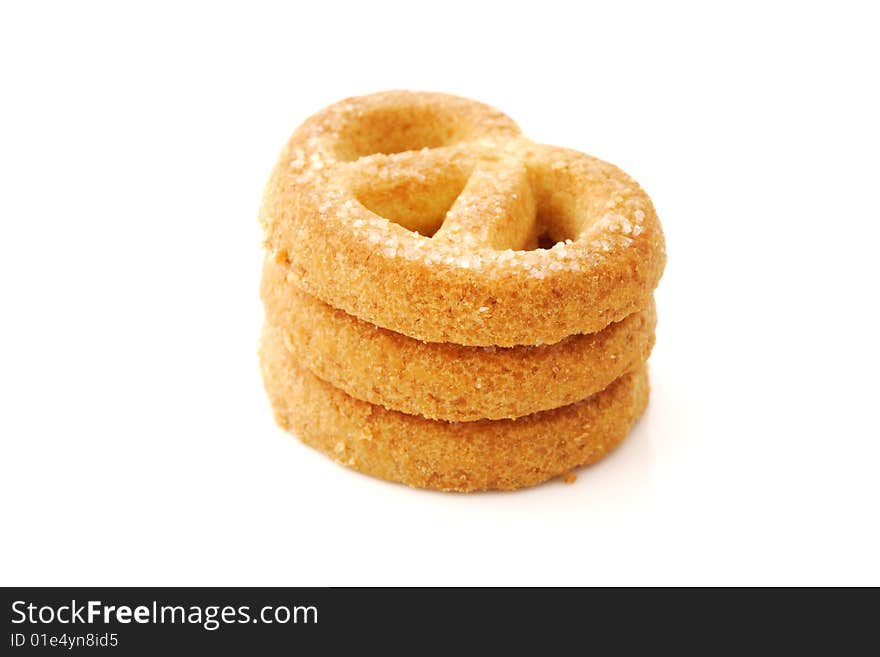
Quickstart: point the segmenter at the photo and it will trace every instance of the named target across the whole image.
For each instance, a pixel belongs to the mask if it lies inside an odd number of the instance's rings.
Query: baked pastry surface
[[[283,267],[268,261],[264,267],[262,291],[268,322],[283,328],[284,344],[297,360],[314,374],[356,398],[402,412],[453,421],[513,418],[574,403],[607,387],[614,380],[645,363],[653,346],[656,315],[653,299],[644,308],[594,334],[570,336],[553,345],[509,347],[472,347],[446,343],[427,343],[378,327],[327,305],[286,281]]]
[[[596,332],[646,306],[665,266],[665,241],[651,201],[634,180],[615,166],[576,151],[529,142],[509,118],[483,104],[439,93],[388,92],[343,101],[316,114],[297,130],[285,148],[265,190],[261,214],[268,248],[298,287],[334,307],[388,329],[421,340],[476,346],[550,345],[572,334]]]
[[[400,413],[356,399],[315,376],[296,361],[284,345],[281,331],[266,323],[261,344],[262,375],[278,423],[298,436],[303,442],[319,450],[345,466],[379,478],[418,487],[445,491],[512,490],[537,484],[602,458],[622,441],[647,405],[649,386],[644,366],[612,383],[608,388],[581,402],[513,420],[481,420],[473,422],[446,422]]]

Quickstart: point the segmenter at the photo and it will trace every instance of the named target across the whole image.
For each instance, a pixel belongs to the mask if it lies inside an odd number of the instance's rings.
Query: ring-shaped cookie
[[[390,92],[343,101],[316,114],[295,132],[277,164],[265,192],[261,213],[268,245],[298,287],[337,308],[378,325],[420,340],[476,346],[551,345],[572,334],[596,332],[646,306],[666,262],[663,234],[649,198],[631,178],[612,165],[579,152],[528,142],[508,117],[480,103],[441,94]]]
[[[342,464],[372,476],[417,487],[448,491],[511,490],[536,484],[602,458],[624,439],[646,406],[650,387],[644,366],[624,376],[590,398],[568,406],[513,420],[485,420],[461,423],[432,420],[393,411],[355,399],[300,366],[286,348],[280,331],[267,324],[264,328],[261,358],[264,381],[279,424],[295,433],[303,442],[321,451]]]
[[[449,343],[426,343],[373,325],[331,307],[287,282],[284,268],[268,259],[264,267],[262,290],[267,322],[279,328],[293,357],[317,376],[355,398],[405,413],[450,421],[514,418],[571,404],[602,390],[624,374],[635,369],[647,360],[654,342],[656,316],[653,300],[643,309],[593,334],[571,336],[553,345],[502,348],[461,346]]]

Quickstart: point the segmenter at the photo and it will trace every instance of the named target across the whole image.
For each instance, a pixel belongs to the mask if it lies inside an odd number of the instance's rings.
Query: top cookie
[[[576,151],[529,142],[509,117],[481,103],[443,94],[394,91],[350,99],[330,106],[308,119],[289,140],[266,188],[261,213],[267,244],[278,262],[287,265],[290,282],[332,306],[380,326],[422,340],[476,346],[552,345],[571,334],[594,333],[647,305],[665,266],[664,237],[650,199],[629,176],[610,164]]]

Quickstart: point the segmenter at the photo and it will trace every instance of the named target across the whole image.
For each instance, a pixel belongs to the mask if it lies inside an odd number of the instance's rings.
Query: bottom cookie
[[[341,464],[379,478],[416,487],[448,491],[509,490],[535,485],[579,466],[598,461],[620,443],[648,404],[649,384],[645,365],[617,379],[606,389],[574,404],[514,419],[449,422],[408,415],[353,398],[310,373],[297,363],[285,346],[282,332],[266,323],[260,349],[263,378],[278,424],[296,434],[303,442],[323,452]]]

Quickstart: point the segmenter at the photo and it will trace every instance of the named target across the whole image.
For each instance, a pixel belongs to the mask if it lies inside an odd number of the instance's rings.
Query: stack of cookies
[[[623,440],[648,403],[646,361],[653,346],[656,317],[652,295],[665,265],[664,237],[649,197],[617,167],[575,151],[530,142],[508,116],[475,101],[434,93],[390,92],[341,101],[308,119],[290,139],[267,186],[261,211],[267,249],[261,292],[267,314],[260,349],[264,381],[279,424],[344,465],[384,479],[442,491],[507,490],[533,485],[600,459]]]

